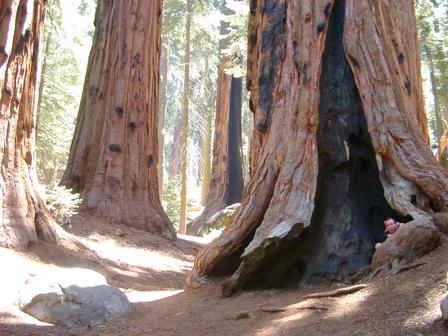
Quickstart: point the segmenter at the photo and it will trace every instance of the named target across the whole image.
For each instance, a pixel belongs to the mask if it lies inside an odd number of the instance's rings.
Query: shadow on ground
[[[77,328],[69,330],[58,326],[38,325],[16,314],[7,312],[0,315],[0,335],[31,336],[51,335],[56,336],[108,336],[149,335],[154,336],[187,335],[232,335],[263,336],[267,335],[336,336],[387,336],[418,335],[437,336],[448,335],[448,330],[444,328],[440,319],[439,302],[446,289],[448,264],[448,239],[444,237],[441,247],[421,259],[427,263],[418,268],[396,275],[375,279],[368,288],[355,293],[339,297],[303,300],[303,296],[312,292],[327,291],[329,287],[310,288],[298,290],[274,290],[247,292],[228,298],[221,297],[220,281],[212,282],[198,290],[181,292],[184,277],[192,265],[193,258],[198,248],[194,243],[182,241],[172,243],[160,242],[140,233],[136,237],[129,231],[124,232],[126,240],[114,237],[113,233],[101,235],[101,231],[91,227],[90,233],[77,236],[76,246],[61,246],[55,249],[41,244],[31,247],[30,252],[40,262],[65,267],[86,267],[96,270],[105,275],[110,284],[135,291],[133,302],[133,310],[128,316],[94,328]],[[160,253],[164,256],[177,260],[173,267],[149,260],[132,262],[124,257],[125,262],[118,257],[106,255],[96,244],[109,239],[113,241],[111,246],[122,246],[126,252],[130,248],[149,255],[157,249],[150,242],[155,241],[164,246]],[[270,313],[262,311],[263,307],[277,307],[286,308],[284,312]],[[101,241],[92,243],[92,239]]]

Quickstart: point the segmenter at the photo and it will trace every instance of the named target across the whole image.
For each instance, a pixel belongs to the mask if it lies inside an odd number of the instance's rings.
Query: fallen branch
[[[311,306],[297,307],[296,309],[302,310],[300,309],[320,310],[329,310],[329,308],[321,306],[313,305]]]
[[[287,310],[287,308],[281,307],[263,307],[262,310],[264,312],[272,313],[283,312]]]
[[[363,289],[369,286],[368,284],[358,284],[360,285],[351,286],[337,289],[337,290],[326,292],[316,293],[305,296],[303,299],[316,298],[329,297],[333,297],[353,293]]]
[[[416,262],[418,263],[414,263],[403,266],[396,269],[393,272],[394,275],[398,274],[411,269],[416,268],[425,264],[427,263],[425,262]]]
[[[288,310],[288,308],[284,307],[263,307],[262,310],[263,312],[274,313],[280,312],[284,312]],[[313,310],[329,310],[329,308],[321,306],[315,305],[312,305],[308,306],[300,307],[296,307],[293,309],[300,310],[304,310],[308,309]]]

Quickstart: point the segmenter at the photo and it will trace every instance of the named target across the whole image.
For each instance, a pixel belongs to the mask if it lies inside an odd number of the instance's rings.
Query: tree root
[[[285,307],[263,307],[261,310],[264,312],[272,313],[283,312],[287,311],[289,309]],[[296,307],[293,309],[300,310],[308,310],[306,309],[313,310],[329,310],[329,308],[321,306],[315,305],[312,305],[308,306],[300,307]]]
[[[370,286],[367,284],[358,284],[360,285],[356,285],[337,289],[337,290],[326,292],[316,293],[308,295],[303,297],[303,299],[315,298],[332,297],[353,293],[368,287]]]
[[[392,274],[395,275],[411,269],[416,268],[425,264],[427,263],[425,262],[418,262],[414,263],[406,265],[399,267],[392,271]]]

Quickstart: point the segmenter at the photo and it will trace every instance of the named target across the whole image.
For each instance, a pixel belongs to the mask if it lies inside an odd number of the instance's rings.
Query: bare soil
[[[151,234],[122,226],[96,222],[84,217],[77,217],[58,246],[39,243],[22,252],[0,249],[0,258],[3,271],[0,280],[0,335],[56,336],[181,335],[309,335],[318,336],[337,335],[376,336],[413,335],[448,335],[448,330],[443,327],[439,305],[440,300],[447,289],[448,251],[448,237],[444,237],[439,248],[421,259],[427,264],[400,274],[375,278],[366,289],[344,296],[310,299],[302,299],[307,294],[326,291],[340,287],[345,284],[292,290],[272,290],[245,292],[229,298],[221,297],[220,281],[213,281],[198,290],[183,291],[183,281],[202,243],[201,239],[184,236],[171,243]],[[50,268],[67,268],[71,267],[89,268],[103,274],[111,285],[119,287],[126,293],[133,305],[132,312],[127,316],[97,327],[68,329],[40,322],[18,310],[16,303],[18,293],[30,278]],[[307,307],[323,309],[302,309]]]

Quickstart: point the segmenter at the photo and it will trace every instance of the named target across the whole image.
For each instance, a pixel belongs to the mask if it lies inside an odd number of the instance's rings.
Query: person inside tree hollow
[[[387,237],[395,233],[399,228],[401,224],[394,219],[390,217],[385,220],[384,221],[385,230],[384,232],[384,236],[383,243],[387,238]],[[379,243],[375,244],[375,249],[376,249],[383,244],[382,243]]]

